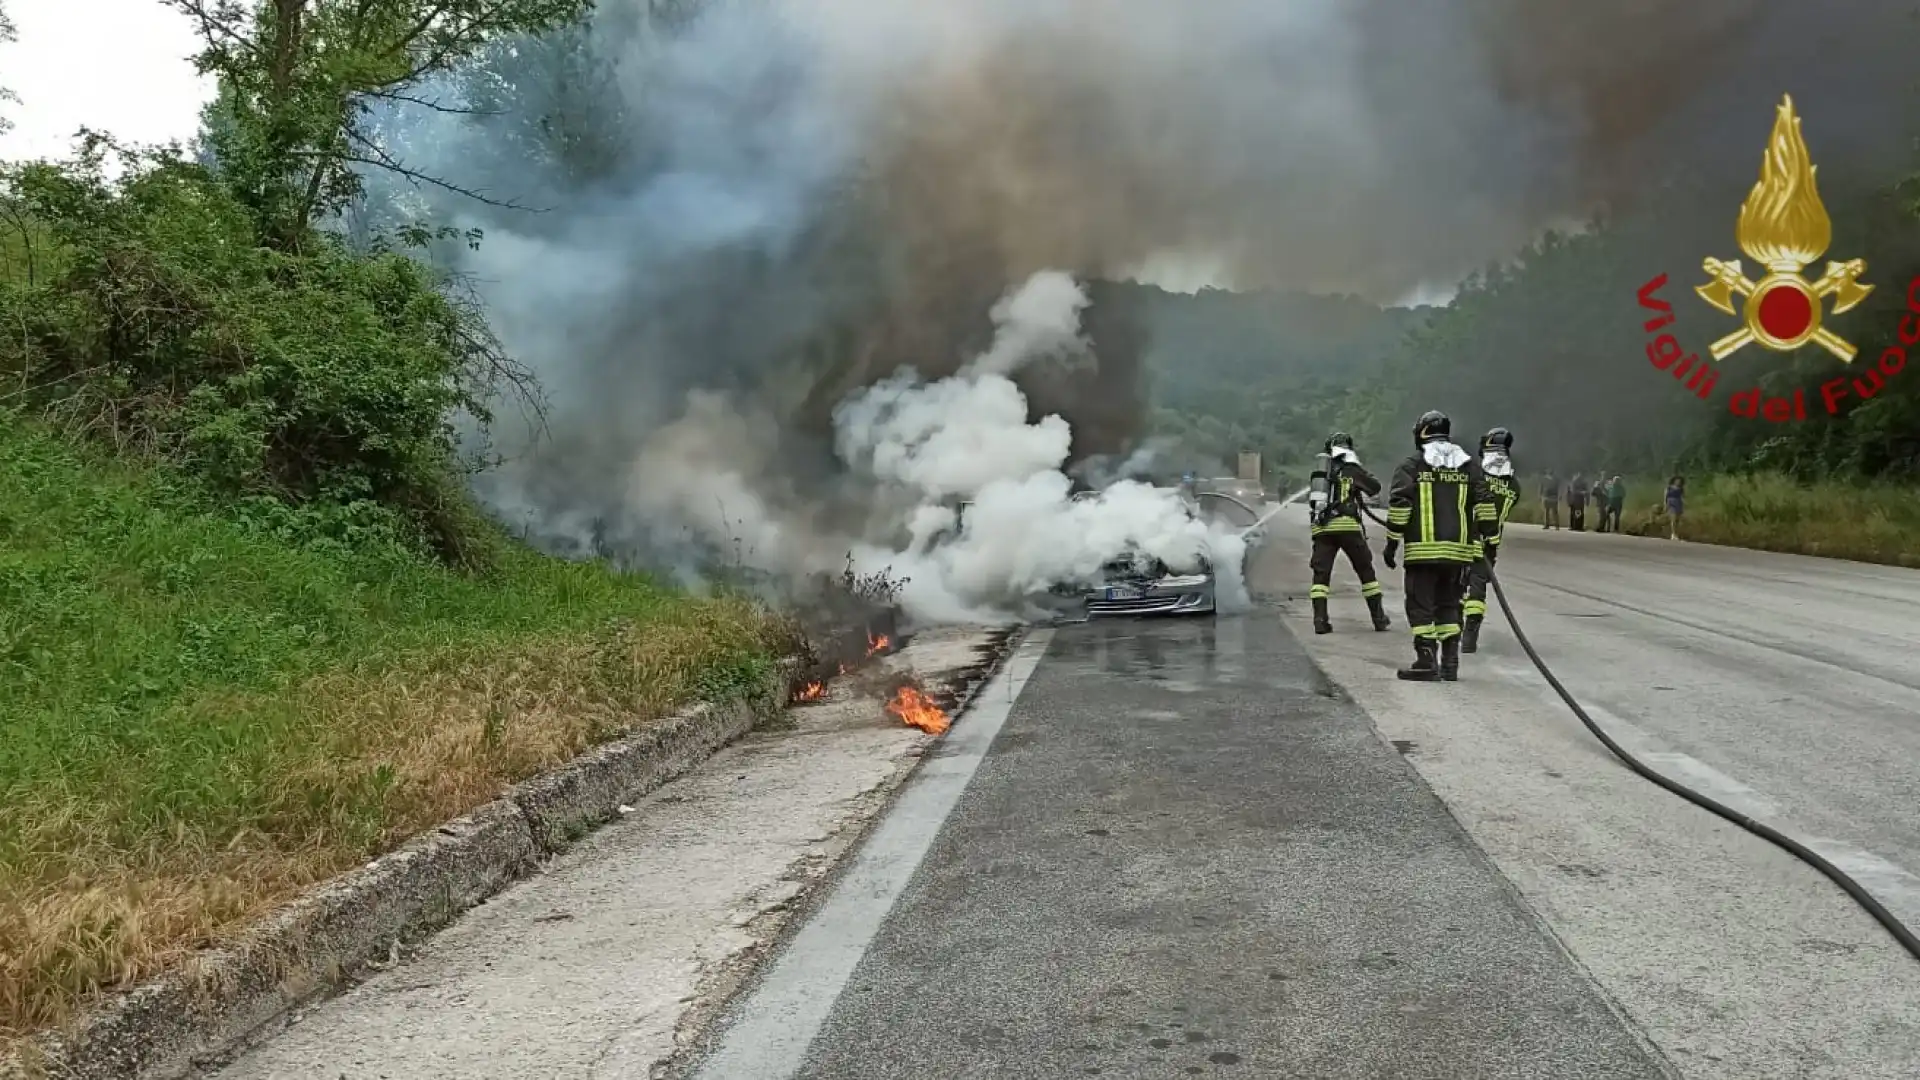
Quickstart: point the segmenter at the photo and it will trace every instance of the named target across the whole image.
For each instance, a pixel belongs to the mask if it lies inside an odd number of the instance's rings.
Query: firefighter
[[[1463,599],[1471,566],[1483,552],[1482,540],[1490,534],[1498,514],[1479,460],[1450,440],[1451,420],[1442,412],[1430,411],[1421,416],[1413,430],[1416,452],[1397,467],[1389,486],[1389,538],[1383,555],[1388,568],[1396,567],[1396,556],[1404,543],[1406,609],[1414,640],[1415,659],[1412,666],[1398,670],[1398,678],[1413,681],[1457,681]]]
[[[1329,457],[1328,502],[1311,523],[1311,597],[1315,632],[1322,635],[1333,631],[1328,612],[1331,578],[1338,555],[1344,552],[1358,579],[1376,631],[1387,631],[1392,625],[1384,607],[1383,590],[1375,570],[1360,515],[1359,498],[1378,494],[1382,488],[1378,480],[1364,469],[1353,450],[1351,435],[1338,431],[1327,439],[1323,450]]]
[[[1484,539],[1484,556],[1473,565],[1468,595],[1463,606],[1465,621],[1461,643],[1462,653],[1476,653],[1479,633],[1486,613],[1486,596],[1492,568],[1496,564],[1508,516],[1520,497],[1520,487],[1510,456],[1513,440],[1512,432],[1503,427],[1495,427],[1486,432],[1481,441],[1481,467],[1496,510],[1493,531]]]

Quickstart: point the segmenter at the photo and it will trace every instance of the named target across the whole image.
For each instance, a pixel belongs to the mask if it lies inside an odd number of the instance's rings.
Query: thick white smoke
[[[912,615],[940,619],[991,617],[1018,608],[1027,597],[1057,585],[1088,585],[1098,580],[1108,562],[1129,556],[1151,556],[1178,574],[1216,568],[1223,607],[1242,606],[1248,601],[1241,575],[1246,545],[1233,527],[1203,523],[1177,491],[1125,478],[1076,499],[1066,468],[1072,434],[1066,421],[1054,414],[1029,423],[1027,400],[1009,376],[1025,365],[1086,356],[1077,320],[1087,298],[1067,274],[1044,270],[993,307],[995,335],[991,348],[950,377],[923,383],[909,370],[857,393],[834,412],[838,448],[848,465],[877,484],[908,487],[918,499],[909,521],[913,542],[904,552],[860,546],[856,562],[885,561],[909,577],[903,600]],[[929,533],[958,528],[948,542],[928,545]]]
[[[923,622],[1000,621],[1028,611],[1035,596],[1057,586],[1091,586],[1113,560],[1145,556],[1180,574],[1214,568],[1221,606],[1229,610],[1248,604],[1241,571],[1247,546],[1236,528],[1202,521],[1177,491],[1126,478],[1077,496],[1066,470],[1073,433],[1058,414],[1029,420],[1029,402],[1011,376],[1030,364],[1097,363],[1079,329],[1078,314],[1088,302],[1080,286],[1060,271],[1034,275],[992,308],[995,335],[989,348],[950,376],[926,381],[909,368],[852,395],[834,410],[835,447],[857,500],[869,510],[865,530],[852,534],[818,526],[797,505],[759,491],[772,445],[752,434],[767,431],[710,394],[695,395],[685,416],[651,437],[630,472],[630,503],[640,514],[701,533],[697,539],[754,569],[778,575],[822,572],[850,554],[857,573],[887,572],[906,581],[900,599],[907,616]]]
[[[468,111],[393,108],[373,134],[413,169],[544,213],[526,214],[385,177],[389,219],[419,216],[486,231],[479,252],[448,251],[484,296],[495,329],[551,396],[548,437],[497,427],[493,446],[515,459],[481,480],[486,501],[543,546],[609,553],[695,581],[718,560],[782,573],[836,571],[849,550],[909,573],[919,609],[970,612],[1009,603],[1035,580],[1080,570],[1114,545],[1186,543],[1163,498],[1109,482],[1101,498],[1077,505],[1061,494],[1061,472],[1118,481],[1106,461],[1140,452],[1147,411],[1140,371],[1152,329],[1129,330],[1119,304],[1086,309],[1074,281],[1136,275],[1173,286],[1348,291],[1386,302],[1508,256],[1543,228],[1643,192],[1641,178],[1670,168],[1726,171],[1733,200],[1751,183],[1754,133],[1725,117],[1762,113],[1787,89],[1820,133],[1822,168],[1853,175],[1862,156],[1906,152],[1887,116],[1906,94],[1895,9],[1871,0],[1793,6],[1750,0],[1659,0],[1622,6],[1554,0],[1213,0],[1201,5],[1139,0],[602,0],[587,27],[502,47],[443,89]],[[932,544],[955,501],[973,499],[972,522],[957,543]],[[1033,373],[1098,363],[1092,385]],[[1001,545],[983,535],[1003,506],[1010,531]],[[987,310],[1003,297],[994,342],[980,341]],[[1849,47],[1807,54],[1806,41],[1829,34]],[[1063,419],[1014,417],[1030,398]],[[888,377],[906,363],[928,379]]]

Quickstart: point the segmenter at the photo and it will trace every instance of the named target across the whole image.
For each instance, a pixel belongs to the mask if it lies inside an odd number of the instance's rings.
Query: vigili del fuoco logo
[[[1735,232],[1738,248],[1764,271],[1757,282],[1748,277],[1741,261],[1706,257],[1702,268],[1711,279],[1694,290],[1713,309],[1741,318],[1742,326],[1712,343],[1708,351],[1714,365],[1751,344],[1782,354],[1816,343],[1844,364],[1852,365],[1859,350],[1825,324],[1824,301],[1833,297],[1832,315],[1839,316],[1860,304],[1875,288],[1861,281],[1867,270],[1865,260],[1828,261],[1820,279],[1809,281],[1801,272],[1826,253],[1832,238],[1831,221],[1817,191],[1816,172],[1789,95],[1779,105],[1758,180],[1740,209]],[[1704,400],[1710,399],[1721,371],[1685,350],[1671,333],[1661,333],[1645,346],[1649,361]],[[1852,396],[1863,400],[1877,394],[1906,364],[1905,348],[1887,348],[1876,362],[1861,365],[1857,375],[1824,381],[1820,395],[1829,414],[1838,414],[1841,402]],[[1730,395],[1729,410],[1737,415],[1781,422],[1806,418],[1805,392],[1764,400],[1758,387]],[[1673,307],[1657,295],[1669,280],[1664,272],[1637,290],[1639,306],[1658,313],[1643,326],[1650,335],[1674,322]],[[1900,327],[1901,346],[1920,343],[1920,277],[1908,287],[1908,313]]]

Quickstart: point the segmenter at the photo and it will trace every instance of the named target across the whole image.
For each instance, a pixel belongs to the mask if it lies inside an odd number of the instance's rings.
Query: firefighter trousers
[[[1364,533],[1357,531],[1332,531],[1312,536],[1310,568],[1312,574],[1311,599],[1320,600],[1330,597],[1330,583],[1338,555],[1344,552],[1360,583],[1362,595],[1368,598],[1382,595],[1382,586],[1375,571],[1372,554]]]
[[[1405,564],[1404,592],[1406,613],[1415,638],[1441,641],[1456,637],[1461,633],[1463,599],[1466,589],[1464,578],[1470,564],[1455,562]]]
[[[1484,560],[1473,564],[1470,571],[1469,586],[1463,609],[1463,615],[1469,619],[1484,618],[1487,611],[1486,598],[1490,580],[1489,573],[1497,561],[1499,545],[1487,545]]]

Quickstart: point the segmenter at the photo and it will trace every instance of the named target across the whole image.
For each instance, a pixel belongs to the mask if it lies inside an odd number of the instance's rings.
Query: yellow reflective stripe
[[[1333,518],[1323,525],[1313,525],[1310,529],[1310,535],[1319,535],[1327,533],[1353,533],[1362,531],[1361,523],[1355,518],[1342,516]]]
[[[1463,607],[1464,614],[1471,616],[1477,615],[1484,616],[1486,612],[1487,607],[1484,601],[1470,599],[1464,602]]]
[[[1475,545],[1468,543],[1449,541],[1411,541],[1405,545],[1404,560],[1410,562],[1434,561],[1451,562],[1471,562],[1476,560]]]
[[[1383,590],[1380,582],[1378,580],[1364,583],[1361,588],[1361,592],[1364,597],[1371,597],[1381,595]]]
[[[1436,640],[1444,640],[1458,636],[1461,632],[1460,624],[1436,624],[1433,629],[1431,635]]]
[[[1435,535],[1432,481],[1428,479],[1419,480],[1418,499],[1420,514],[1420,537],[1424,540],[1432,540]]]
[[[1388,521],[1393,524],[1404,525],[1410,523],[1411,513],[1411,508],[1406,506],[1391,506],[1389,510]]]
[[[1414,637],[1419,638],[1430,638],[1434,636],[1436,629],[1435,625],[1429,624],[1413,627],[1411,631]]]
[[[1465,483],[1456,486],[1457,506],[1457,512],[1456,521],[1463,535],[1471,531],[1467,526],[1470,519],[1468,509],[1469,488]]]

